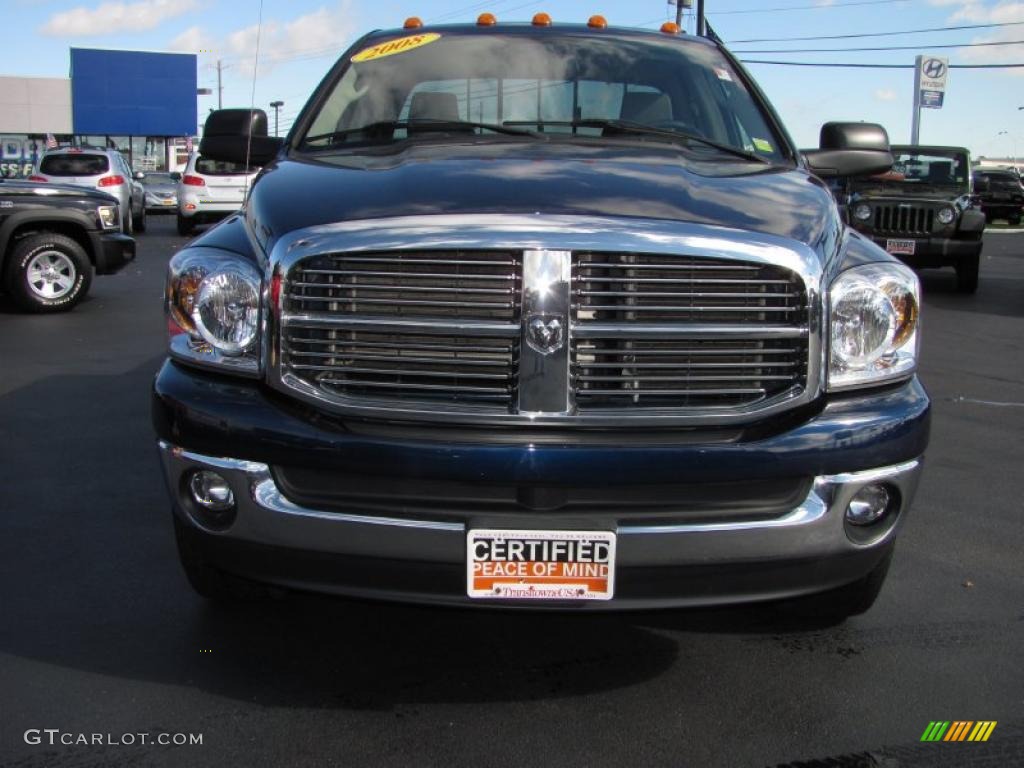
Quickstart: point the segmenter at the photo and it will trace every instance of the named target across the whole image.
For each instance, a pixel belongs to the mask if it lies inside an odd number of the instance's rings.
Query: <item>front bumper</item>
[[[92,242],[96,273],[102,275],[115,273],[135,259],[136,251],[136,241],[131,236],[115,231],[108,232],[91,232],[90,237]]]
[[[899,236],[895,235],[891,237],[872,236],[872,240],[885,251],[889,240],[913,241],[915,245],[913,255],[899,254],[895,255],[910,266],[917,268],[929,268],[951,266],[956,266],[965,260],[979,255],[982,249],[982,240],[960,240],[948,238]]]
[[[838,398],[796,426],[749,440],[701,443],[692,440],[633,442],[626,445],[473,443],[454,440],[372,436],[325,424],[253,384],[166,364],[155,380],[154,413],[164,471],[175,511],[206,560],[230,573],[286,587],[368,597],[453,604],[481,604],[465,595],[465,535],[469,528],[564,528],[614,530],[618,535],[616,595],[612,601],[561,604],[586,610],[708,605],[783,598],[818,592],[858,580],[887,555],[915,492],[928,432],[930,404],[918,381],[866,395]],[[283,465],[394,475],[396,479],[439,477],[481,487],[500,479],[534,489],[562,485],[632,485],[647,492],[653,486],[799,476],[811,478],[805,497],[772,519],[635,520],[614,510],[554,516],[541,510],[511,511],[497,506],[464,513],[382,515],[370,508],[319,508],[290,501],[274,478],[274,467]],[[239,503],[238,517],[226,531],[205,530],[190,512],[185,490],[190,470],[212,468],[227,478]],[[870,541],[854,541],[844,527],[844,510],[859,487],[883,481],[896,491],[898,505]],[[514,608],[512,602],[482,604]]]

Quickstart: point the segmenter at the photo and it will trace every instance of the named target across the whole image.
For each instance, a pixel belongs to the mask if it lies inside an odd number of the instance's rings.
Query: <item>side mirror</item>
[[[141,171],[136,171],[134,174],[134,178],[137,180],[141,180],[145,178],[145,173]]]
[[[822,125],[818,150],[807,150],[802,153],[809,170],[822,178],[865,176],[880,174],[890,170],[894,162],[891,152],[887,133],[881,125],[868,123],[831,122]]]
[[[175,171],[169,174],[170,180],[175,181],[180,181],[183,175],[179,172]]]
[[[203,135],[199,147],[200,154],[213,160],[258,166],[265,165],[275,157],[283,144],[281,139],[267,136],[267,114],[261,109],[224,109],[211,112],[205,123]]]

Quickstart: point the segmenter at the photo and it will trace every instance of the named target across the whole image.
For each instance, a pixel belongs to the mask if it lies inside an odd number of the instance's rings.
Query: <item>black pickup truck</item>
[[[93,274],[112,274],[135,258],[135,239],[120,233],[117,199],[104,193],[74,186],[47,184],[0,179],[0,272],[3,290],[23,309],[34,312],[55,312],[70,310],[87,294]]]
[[[318,88],[284,141],[268,136],[262,111],[222,110],[208,116],[200,150],[205,157],[263,166],[241,211],[204,233],[170,259],[166,296],[169,357],[154,382],[153,414],[183,567],[198,593],[218,601],[263,592],[262,585],[428,603],[583,610],[693,606],[826,594],[822,610],[844,616],[865,611],[877,595],[918,480],[928,434],[929,400],[917,377],[919,284],[913,271],[845,224],[823,177],[880,174],[894,163],[883,128],[865,123],[826,123],[818,149],[799,153],[749,74],[715,41],[682,34],[670,23],[660,32],[553,23],[540,13],[531,25],[456,25],[374,32],[355,43]]]

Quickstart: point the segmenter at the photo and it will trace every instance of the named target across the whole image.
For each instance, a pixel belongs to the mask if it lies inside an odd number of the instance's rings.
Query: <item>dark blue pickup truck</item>
[[[919,285],[913,271],[845,225],[824,179],[883,173],[893,162],[883,128],[860,123],[827,123],[820,149],[799,153],[754,81],[719,43],[666,28],[657,32],[552,23],[542,14],[526,25],[502,25],[485,14],[480,24],[426,27],[411,18],[402,30],[371,33],[346,52],[318,88],[284,141],[268,137],[262,111],[224,110],[209,116],[200,151],[208,157],[263,166],[242,211],[191,242],[171,260],[167,283],[169,357],[154,382],[153,413],[183,567],[196,591],[215,600],[258,594],[267,586],[428,603],[577,610],[693,606],[816,596],[812,603],[837,617],[867,611],[882,586],[896,536],[913,498],[928,437],[930,401],[917,378]]]

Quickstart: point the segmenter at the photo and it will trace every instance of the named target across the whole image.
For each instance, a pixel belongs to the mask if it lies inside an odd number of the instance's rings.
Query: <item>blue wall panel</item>
[[[93,134],[149,136],[192,136],[197,130],[197,64],[195,54],[177,54],[71,48],[72,117],[74,133],[80,135]]]

